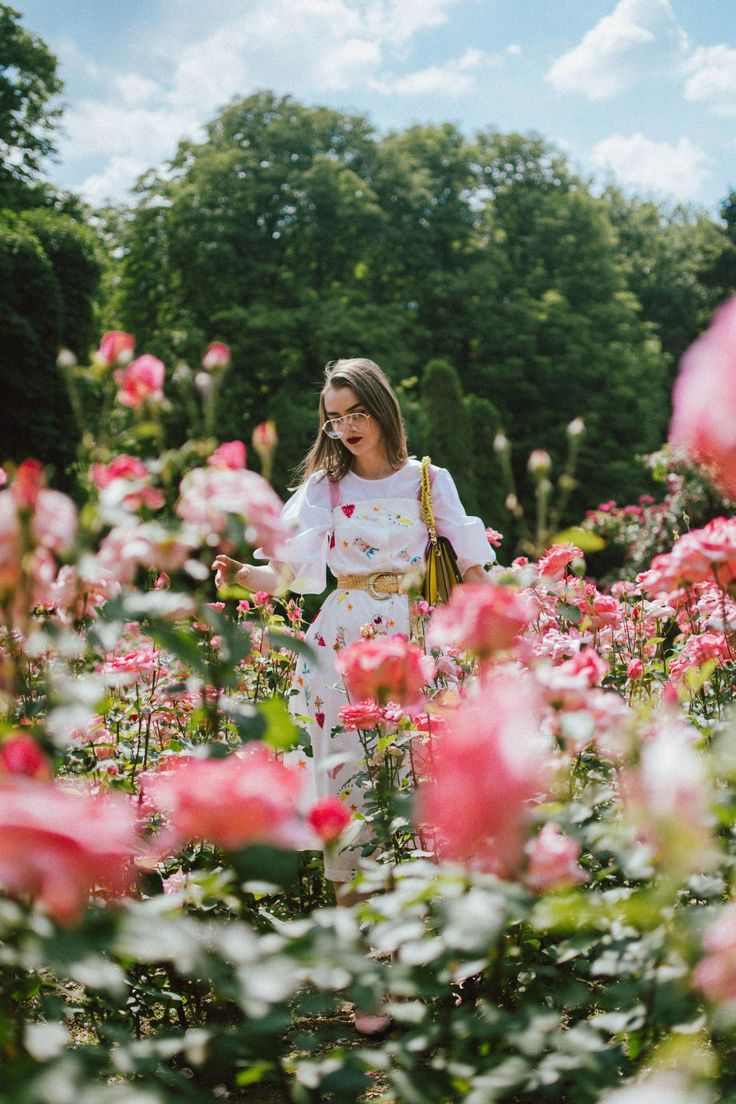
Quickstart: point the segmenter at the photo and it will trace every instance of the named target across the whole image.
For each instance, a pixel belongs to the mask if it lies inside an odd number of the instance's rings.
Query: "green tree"
[[[639,303],[627,287],[625,268],[604,201],[592,197],[582,181],[571,172],[561,156],[539,138],[489,133],[480,135],[477,142],[479,228],[488,243],[484,263],[491,274],[487,296],[481,289],[474,304],[475,362],[462,382],[466,389],[493,400],[512,441],[519,488],[524,488],[527,457],[533,448],[544,447],[559,464],[565,453],[565,427],[574,417],[583,416],[588,428],[580,455],[578,492],[571,498],[570,519],[602,496],[628,500],[642,489],[642,472],[634,457],[659,445],[668,419],[664,359],[652,326],[641,321]],[[478,288],[486,286],[479,273]],[[527,491],[525,505],[532,505]]]
[[[604,195],[609,217],[616,230],[628,285],[641,305],[642,318],[653,325],[670,363],[670,379],[683,352],[706,325],[715,306],[727,293],[726,260],[730,252],[728,237],[723,227],[701,212],[682,206],[669,209],[655,203],[625,196],[617,189],[609,188]]]
[[[441,359],[433,359],[427,363],[422,379],[422,401],[424,412],[424,451],[432,457],[433,463],[449,469],[454,479],[465,508],[471,513],[477,513],[477,489],[474,467],[474,459],[470,438],[470,423],[458,374],[450,363]]]
[[[616,225],[612,197],[596,198],[558,152],[540,137],[483,132],[471,143],[454,126],[414,127],[379,139],[365,119],[260,92],[227,106],[209,125],[205,142],[183,144],[166,172],[143,179],[136,207],[123,218],[123,274],[118,290],[121,323],[147,348],[169,360],[183,357],[195,366],[207,341],[220,338],[233,346],[233,366],[220,412],[220,436],[247,436],[255,423],[270,415],[283,422],[279,480],[312,439],[312,398],[326,362],[339,356],[370,355],[384,366],[395,385],[415,377],[430,359],[446,360],[457,372],[462,393],[492,402],[514,443],[520,485],[530,449],[542,446],[560,461],[568,422],[581,415],[588,425],[570,517],[603,497],[630,499],[644,489],[636,455],[659,445],[667,422],[666,363],[658,335],[666,326],[643,312],[637,296],[633,238]]]
[[[49,362],[54,365],[62,311],[61,297],[52,264],[38,238],[20,216],[5,212],[0,217],[0,286],[4,290],[0,302],[0,328],[4,337],[0,345],[0,372],[4,386],[4,400],[0,414],[0,438],[2,442],[2,459],[20,460],[30,454],[62,467],[69,456],[64,437],[65,421],[71,421],[71,414],[56,370],[49,372]]]
[[[471,464],[474,479],[478,514],[488,525],[505,533],[509,526],[505,507],[506,489],[503,482],[502,474],[494,448],[494,440],[501,427],[499,411],[488,399],[469,394],[465,399],[466,416]],[[507,559],[506,552],[510,542],[505,542],[501,558]]]
[[[20,23],[20,13],[8,5],[0,2],[0,207],[17,205],[19,195],[37,178],[42,161],[54,153],[53,131],[60,114],[59,108],[50,106],[50,101],[62,91],[62,85],[57,73],[57,59],[39,37],[24,29]]]

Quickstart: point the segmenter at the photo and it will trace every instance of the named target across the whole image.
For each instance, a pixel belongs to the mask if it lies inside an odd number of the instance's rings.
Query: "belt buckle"
[[[387,600],[391,597],[391,593],[386,591],[377,591],[376,586],[377,580],[382,577],[392,577],[392,572],[383,571],[374,573],[368,576],[366,580],[368,593],[375,599],[380,601]]]

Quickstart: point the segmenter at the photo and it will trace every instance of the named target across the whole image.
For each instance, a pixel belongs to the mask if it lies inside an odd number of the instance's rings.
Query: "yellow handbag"
[[[456,554],[449,538],[437,535],[432,502],[430,470],[431,461],[430,457],[424,456],[421,463],[421,488],[420,507],[421,517],[428,530],[429,538],[425,551],[425,573],[422,588],[422,595],[429,604],[434,605],[447,601],[454,586],[462,582],[462,576],[459,569]]]

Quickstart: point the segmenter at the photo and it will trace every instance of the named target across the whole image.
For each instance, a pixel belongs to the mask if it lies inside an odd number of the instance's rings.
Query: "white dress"
[[[368,480],[349,472],[339,484],[338,505],[332,508],[330,482],[321,472],[314,473],[285,504],[281,517],[295,530],[281,562],[290,580],[288,589],[300,593],[320,593],[327,588],[327,567],[335,577],[376,572],[402,573],[422,566],[428,532],[420,516],[420,462],[412,457],[395,473],[382,479]],[[341,797],[358,810],[361,796],[348,788],[348,780],[355,774],[362,752],[357,733],[340,729],[339,711],[349,701],[335,663],[335,651],[361,637],[361,627],[371,622],[379,632],[409,634],[409,601],[404,593],[377,599],[361,589],[337,589],[330,593],[304,637],[313,647],[315,659],[298,658],[289,708],[309,732],[313,750],[313,770],[308,784],[318,798],[333,795]],[[449,537],[457,554],[460,570],[464,573],[471,565],[485,565],[495,559],[481,519],[467,516],[449,472],[433,467],[432,500],[438,534]],[[325,857],[325,875],[335,881],[349,880],[355,872],[355,855],[350,852]],[[336,753],[344,753],[348,761],[335,769],[327,760]]]

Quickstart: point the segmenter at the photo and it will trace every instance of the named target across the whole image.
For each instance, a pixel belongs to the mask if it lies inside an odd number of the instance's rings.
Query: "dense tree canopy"
[[[39,175],[43,158],[53,152],[53,126],[59,113],[49,106],[49,100],[61,90],[56,59],[40,39],[23,29],[18,12],[0,3],[0,333],[0,372],[5,390],[0,419],[1,460],[20,460],[29,454],[54,465],[61,481],[76,449],[77,431],[56,362],[58,350],[63,346],[84,358],[94,339],[94,316],[100,269],[96,236],[85,223],[85,211],[74,197],[58,195]]]
[[[242,436],[265,415],[277,416],[288,426],[278,479],[309,445],[323,364],[339,355],[370,355],[385,366],[394,383],[420,378],[429,361],[444,360],[457,374],[461,394],[490,402],[512,442],[520,482],[530,449],[542,446],[560,461],[569,420],[583,416],[587,429],[572,513],[604,497],[631,498],[643,489],[638,455],[658,446],[666,429],[670,368],[724,290],[704,279],[730,245],[723,226],[680,209],[664,219],[656,206],[627,200],[614,190],[596,198],[562,155],[540,137],[483,131],[470,140],[452,125],[416,126],[380,138],[365,119],[261,92],[229,105],[211,124],[202,144],[183,144],[167,171],[145,178],[125,225],[119,321],[154,352],[197,360],[207,339],[223,339],[233,346],[235,368],[221,414],[221,435]],[[411,444],[418,451],[426,445],[422,427],[442,421],[447,400],[426,387],[403,392],[420,412]],[[466,495],[480,504],[499,475],[492,457],[482,456],[485,475]]]
[[[20,13],[8,5],[0,2],[0,206],[15,205],[18,190],[36,178],[42,160],[54,152],[53,129],[60,112],[49,103],[61,90],[62,85],[57,73],[57,60],[41,39],[24,29],[20,23]]]
[[[233,358],[217,427],[220,438],[247,437],[255,423],[272,416],[281,430],[274,477],[282,493],[316,430],[316,400],[324,364],[338,356],[370,355],[385,367],[401,398],[414,452],[428,451],[456,471],[466,500],[495,525],[505,494],[492,444],[499,427],[511,437],[516,481],[528,507],[534,494],[525,474],[531,449],[545,447],[559,470],[566,444],[565,426],[578,416],[587,424],[569,519],[602,498],[633,499],[644,487],[638,456],[659,446],[667,426],[669,386],[679,357],[718,303],[736,288],[736,197],[725,198],[721,223],[697,211],[642,202],[611,187],[599,197],[543,137],[484,130],[470,138],[453,125],[413,126],[381,137],[364,118],[262,92],[232,102],[210,122],[202,143],[183,142],[172,162],[143,176],[131,208],[91,213],[46,186],[39,175],[42,159],[53,153],[54,97],[60,90],[54,55],[20,24],[18,12],[0,2],[0,208],[0,322],[6,335],[2,366],[21,416],[27,410],[33,433],[2,432],[7,456],[31,451],[64,467],[75,447],[54,361],[59,344],[84,355],[99,321],[135,332],[139,348],[195,367],[208,341],[220,339],[232,346]],[[172,434],[187,433],[188,409],[170,386]],[[106,255],[100,299],[101,255]]]

